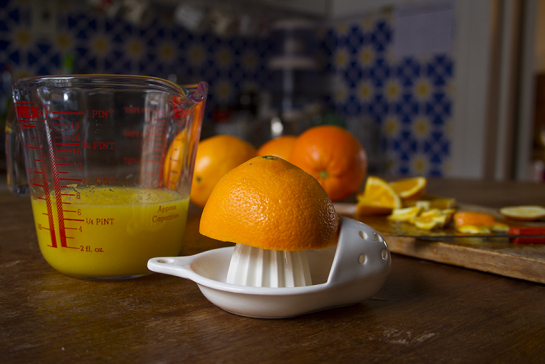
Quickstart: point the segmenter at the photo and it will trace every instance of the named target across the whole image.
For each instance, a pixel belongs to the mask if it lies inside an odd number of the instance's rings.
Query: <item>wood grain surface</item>
[[[0,361],[7,363],[88,363],[92,362],[169,363],[191,362],[202,363],[330,363],[361,362],[420,363],[427,362],[478,363],[501,362],[540,363],[545,356],[545,285],[394,254],[392,271],[382,289],[371,299],[349,307],[325,311],[290,319],[266,320],[246,318],[227,313],[211,304],[191,281],[159,274],[123,281],[94,281],[71,278],[56,272],[42,258],[37,244],[29,199],[17,199],[6,192],[0,193]],[[201,236],[197,231],[201,210],[192,206],[182,255],[187,255],[227,245]],[[489,183],[486,190],[519,195],[519,201],[545,203],[545,194],[541,185]],[[430,189],[437,188],[442,194],[460,198],[470,194],[467,189],[478,184],[472,181],[430,181]],[[494,207],[498,202],[494,194],[478,194],[481,199],[475,204]]]

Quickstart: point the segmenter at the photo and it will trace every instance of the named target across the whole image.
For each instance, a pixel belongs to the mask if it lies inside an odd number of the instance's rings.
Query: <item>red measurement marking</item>
[[[31,146],[30,145],[29,149],[33,149],[37,150],[40,148]]]
[[[63,166],[72,166],[72,164],[62,163],[58,163],[58,165]],[[67,172],[62,172],[65,173],[69,173]]]
[[[65,119],[61,117],[59,118],[49,118],[52,120],[63,120]],[[60,126],[58,124],[54,124],[56,126]]]
[[[33,186],[38,187],[42,187],[43,189],[44,185],[35,183],[32,183]]]
[[[70,136],[55,136],[55,139],[72,139],[72,137]]]
[[[63,196],[75,196],[75,194],[68,194],[64,193],[66,194],[60,194]]]
[[[81,144],[77,143],[55,143],[55,145],[63,145],[74,146],[78,146]]]
[[[70,230],[78,230],[78,228],[66,227],[65,228],[65,229]]]
[[[84,115],[84,112],[52,112],[52,114],[59,115],[59,114],[72,115]]]
[[[65,130],[54,130],[54,132],[58,132],[63,133],[67,131]],[[55,126],[60,126],[60,124],[55,124]]]
[[[59,178],[59,180],[66,181],[77,181],[81,182],[82,180],[83,179],[67,178]],[[66,172],[59,172],[62,173],[68,173]]]
[[[45,200],[47,200],[45,198],[41,197],[36,197],[36,199]]]
[[[82,222],[85,220],[83,219],[73,219],[65,218],[66,221],[77,221]]]
[[[68,149],[57,149],[57,152],[71,152],[74,150]],[[62,158],[66,159],[68,157],[56,157],[58,158]]]
[[[46,177],[47,179],[46,172],[42,174],[43,183],[42,187],[44,193],[48,218],[49,228],[51,243],[51,247],[57,248],[56,231],[55,233],[54,224],[52,210],[51,197],[50,199],[51,194],[48,183],[47,184]],[[43,148],[40,148],[40,161],[46,161]],[[43,165],[42,166],[42,170],[46,170]],[[59,216],[59,220],[63,217]]]
[[[75,210],[62,210],[65,212],[74,213],[77,211]]]

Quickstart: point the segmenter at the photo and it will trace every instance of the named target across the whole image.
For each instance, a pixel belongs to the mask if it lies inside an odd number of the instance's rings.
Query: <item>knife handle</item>
[[[509,227],[509,235],[545,235],[545,228],[537,227]],[[515,243],[522,244],[545,244],[545,236],[541,237],[522,237],[512,238],[511,241]]]

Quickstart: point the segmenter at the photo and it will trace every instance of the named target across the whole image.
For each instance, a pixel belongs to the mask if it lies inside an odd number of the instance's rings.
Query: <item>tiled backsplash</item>
[[[327,31],[324,39],[330,50],[328,71],[336,75],[331,97],[331,101],[336,111],[353,118],[367,119],[376,124],[380,131],[382,147],[386,157],[386,170],[391,173],[402,175],[424,175],[443,176],[449,165],[450,129],[452,110],[452,100],[453,60],[450,54],[417,58],[408,57],[396,58],[392,51],[392,35],[395,30],[395,24],[389,11],[370,14],[356,21],[339,22]]]
[[[63,73],[66,68],[78,73],[98,73],[139,74],[165,78],[173,73],[188,83],[205,80],[211,85],[207,109],[209,114],[218,104],[234,104],[240,91],[248,87],[262,89],[268,86],[270,74],[267,64],[271,51],[271,40],[265,37],[252,38],[240,36],[221,38],[210,33],[192,34],[162,17],[155,18],[150,25],[144,28],[116,19],[109,19],[84,9],[75,2],[61,1],[57,14],[58,28],[54,36],[36,37],[31,28],[31,1],[2,0],[0,8],[0,66],[9,65],[15,77]],[[367,13],[356,20],[344,21],[329,25],[319,32],[325,73],[331,82],[327,96],[328,107],[346,120],[349,128],[364,134],[374,130],[376,134],[364,135],[362,139],[374,141],[384,161],[382,171],[399,175],[444,175],[449,166],[450,130],[452,107],[453,57],[449,54],[427,57],[396,58],[391,50],[395,22],[390,11]]]

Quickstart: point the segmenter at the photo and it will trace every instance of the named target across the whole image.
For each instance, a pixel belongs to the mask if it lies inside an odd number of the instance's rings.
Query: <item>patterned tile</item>
[[[58,33],[53,37],[41,37],[32,33],[30,0],[0,0],[0,67],[10,64],[15,77],[62,73],[70,55],[74,60],[74,72],[89,73],[139,74],[167,78],[171,73],[191,84],[204,79],[210,83],[210,96],[207,105],[207,120],[217,105],[234,103],[240,91],[247,86],[265,90],[271,83],[271,74],[267,69],[268,59],[278,46],[273,39],[236,36],[221,38],[209,33],[191,33],[175,25],[163,15],[157,15],[146,28],[115,19],[107,19],[83,6],[84,2],[62,1],[58,17]],[[407,57],[397,58],[392,55],[392,39],[397,25],[390,13],[378,11],[364,15],[359,20],[337,22],[319,31],[318,58],[325,75],[333,81],[325,99],[337,114],[350,120],[366,120],[364,127],[379,131],[380,138],[366,138],[369,150],[378,151],[380,160],[386,160],[380,171],[400,175],[425,175],[442,176],[449,167],[454,65],[452,54],[441,54],[431,57]]]

